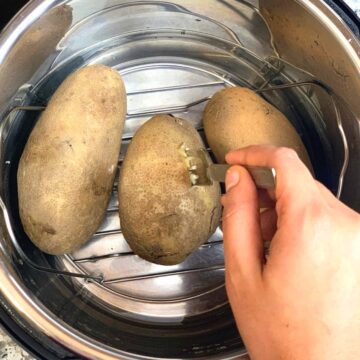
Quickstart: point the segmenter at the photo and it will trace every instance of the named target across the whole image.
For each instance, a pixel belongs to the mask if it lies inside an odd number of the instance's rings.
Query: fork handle
[[[249,166],[243,166],[248,170],[254,181],[257,187],[263,189],[274,189],[276,185],[276,172],[274,168],[265,167]],[[211,180],[221,182],[225,182],[226,172],[231,166],[227,164],[210,164],[208,168],[208,176]]]

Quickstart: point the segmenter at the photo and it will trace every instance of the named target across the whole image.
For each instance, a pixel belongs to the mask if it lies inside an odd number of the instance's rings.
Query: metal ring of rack
[[[0,207],[4,216],[5,224],[11,240],[19,255],[23,262],[32,268],[38,271],[56,274],[62,276],[76,277],[85,279],[93,282],[106,284],[108,283],[133,281],[162,276],[167,276],[179,273],[199,272],[209,270],[209,268],[198,268],[182,270],[178,270],[157,274],[152,274],[137,276],[124,277],[106,281],[102,276],[96,276],[83,273],[70,272],[41,266],[33,262],[24,252],[18,242],[12,228],[8,211],[2,198],[0,196]],[[255,92],[260,93],[271,91],[287,89],[295,87],[312,86],[321,87],[330,97],[335,114],[337,126],[343,143],[344,155],[344,159],[340,173],[337,192],[337,197],[340,197],[343,185],[343,181],[347,168],[349,160],[349,152],[347,139],[343,128],[342,121],[336,98],[337,96],[332,89],[320,81],[316,80],[305,81],[271,86],[255,90]],[[132,118],[140,116],[148,116],[163,113],[186,111],[195,106],[208,101],[211,97],[205,97],[190,103],[178,106],[174,106],[163,108],[158,108],[129,113],[127,114],[127,118]],[[19,111],[42,111],[47,107],[43,106],[16,106],[7,112],[3,123],[7,123],[10,116]],[[182,89],[183,87],[177,86],[158,89],[150,89],[144,91],[150,92]],[[133,255],[132,251],[124,253],[111,254],[112,258],[123,255]],[[214,243],[222,243],[222,241],[215,241],[210,243],[208,242],[202,245],[204,247]],[[214,270],[224,269],[224,265],[213,266]],[[87,259],[78,259],[74,262],[79,263]],[[110,233],[121,233],[121,230],[115,230]],[[104,233],[97,233],[93,236],[102,235]],[[214,82],[216,86],[222,82]],[[200,84],[200,86],[205,86],[210,84]],[[128,95],[136,94],[138,92],[133,92]],[[69,255],[65,255],[73,261]]]

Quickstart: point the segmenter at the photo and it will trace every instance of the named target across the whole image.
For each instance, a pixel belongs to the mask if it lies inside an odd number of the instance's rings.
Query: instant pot
[[[355,210],[360,211],[360,62],[359,21],[342,1],[306,0],[181,0],[167,1],[145,0],[34,0],[27,3],[4,28],[0,38],[0,323],[24,348],[37,357],[45,359],[245,359],[246,350],[236,328],[225,293],[222,234],[220,229],[202,246],[183,263],[175,266],[162,266],[148,263],[133,254],[123,238],[119,221],[116,182],[104,222],[88,243],[73,254],[57,257],[45,255],[35,248],[25,234],[19,218],[16,177],[18,162],[27,139],[39,115],[60,83],[77,68],[90,64],[101,63],[117,69],[123,75],[128,95],[128,111],[119,160],[119,171],[127,147],[135,131],[152,115],[165,112],[189,119],[204,137],[201,119],[204,106],[213,93],[225,87],[240,85],[254,89],[286,115],[300,134],[312,161],[316,177],[344,202]]]

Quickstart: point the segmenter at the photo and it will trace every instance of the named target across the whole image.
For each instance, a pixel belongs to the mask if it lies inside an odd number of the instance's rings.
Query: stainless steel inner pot
[[[23,231],[18,212],[16,174],[18,161],[29,134],[39,115],[39,109],[32,106],[44,106],[63,79],[75,69],[88,64],[101,63],[117,68],[125,80],[128,96],[128,112],[119,161],[119,171],[127,147],[135,131],[153,114],[167,112],[191,120],[202,136],[201,115],[207,99],[216,91],[224,87],[240,85],[260,90],[262,95],[287,115],[300,134],[308,150],[318,179],[355,209],[360,210],[360,195],[357,189],[360,179],[360,106],[357,98],[360,88],[359,42],[337,15],[320,0],[256,1],[202,1],[178,0],[171,2],[160,1],[102,0],[97,1],[75,0],[34,0],[22,10],[7,27],[0,38],[0,109],[1,113],[0,148],[1,166],[0,171],[1,197],[0,290],[27,327],[37,330],[73,352],[88,358],[114,359],[177,358],[228,359],[242,358],[246,352],[233,320],[224,288],[224,276],[222,234],[220,229],[196,252],[180,265],[162,266],[148,263],[133,254],[122,236],[117,211],[116,183],[104,222],[90,241],[78,251],[68,256],[58,257],[47,256],[34,247]],[[83,278],[62,276],[34,269],[29,260],[43,267],[102,277],[102,283]],[[9,111],[19,105],[31,105],[30,110]]]

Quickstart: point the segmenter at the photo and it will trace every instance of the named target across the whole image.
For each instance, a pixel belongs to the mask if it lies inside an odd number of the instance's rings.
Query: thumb
[[[225,253],[225,264],[227,271],[232,272],[248,280],[253,280],[261,276],[263,263],[263,241],[261,237],[260,217],[258,196],[256,187],[249,173],[244,167],[238,166],[232,166],[228,171],[226,177],[226,193],[222,198],[222,203],[224,207],[223,216],[224,249]]]

